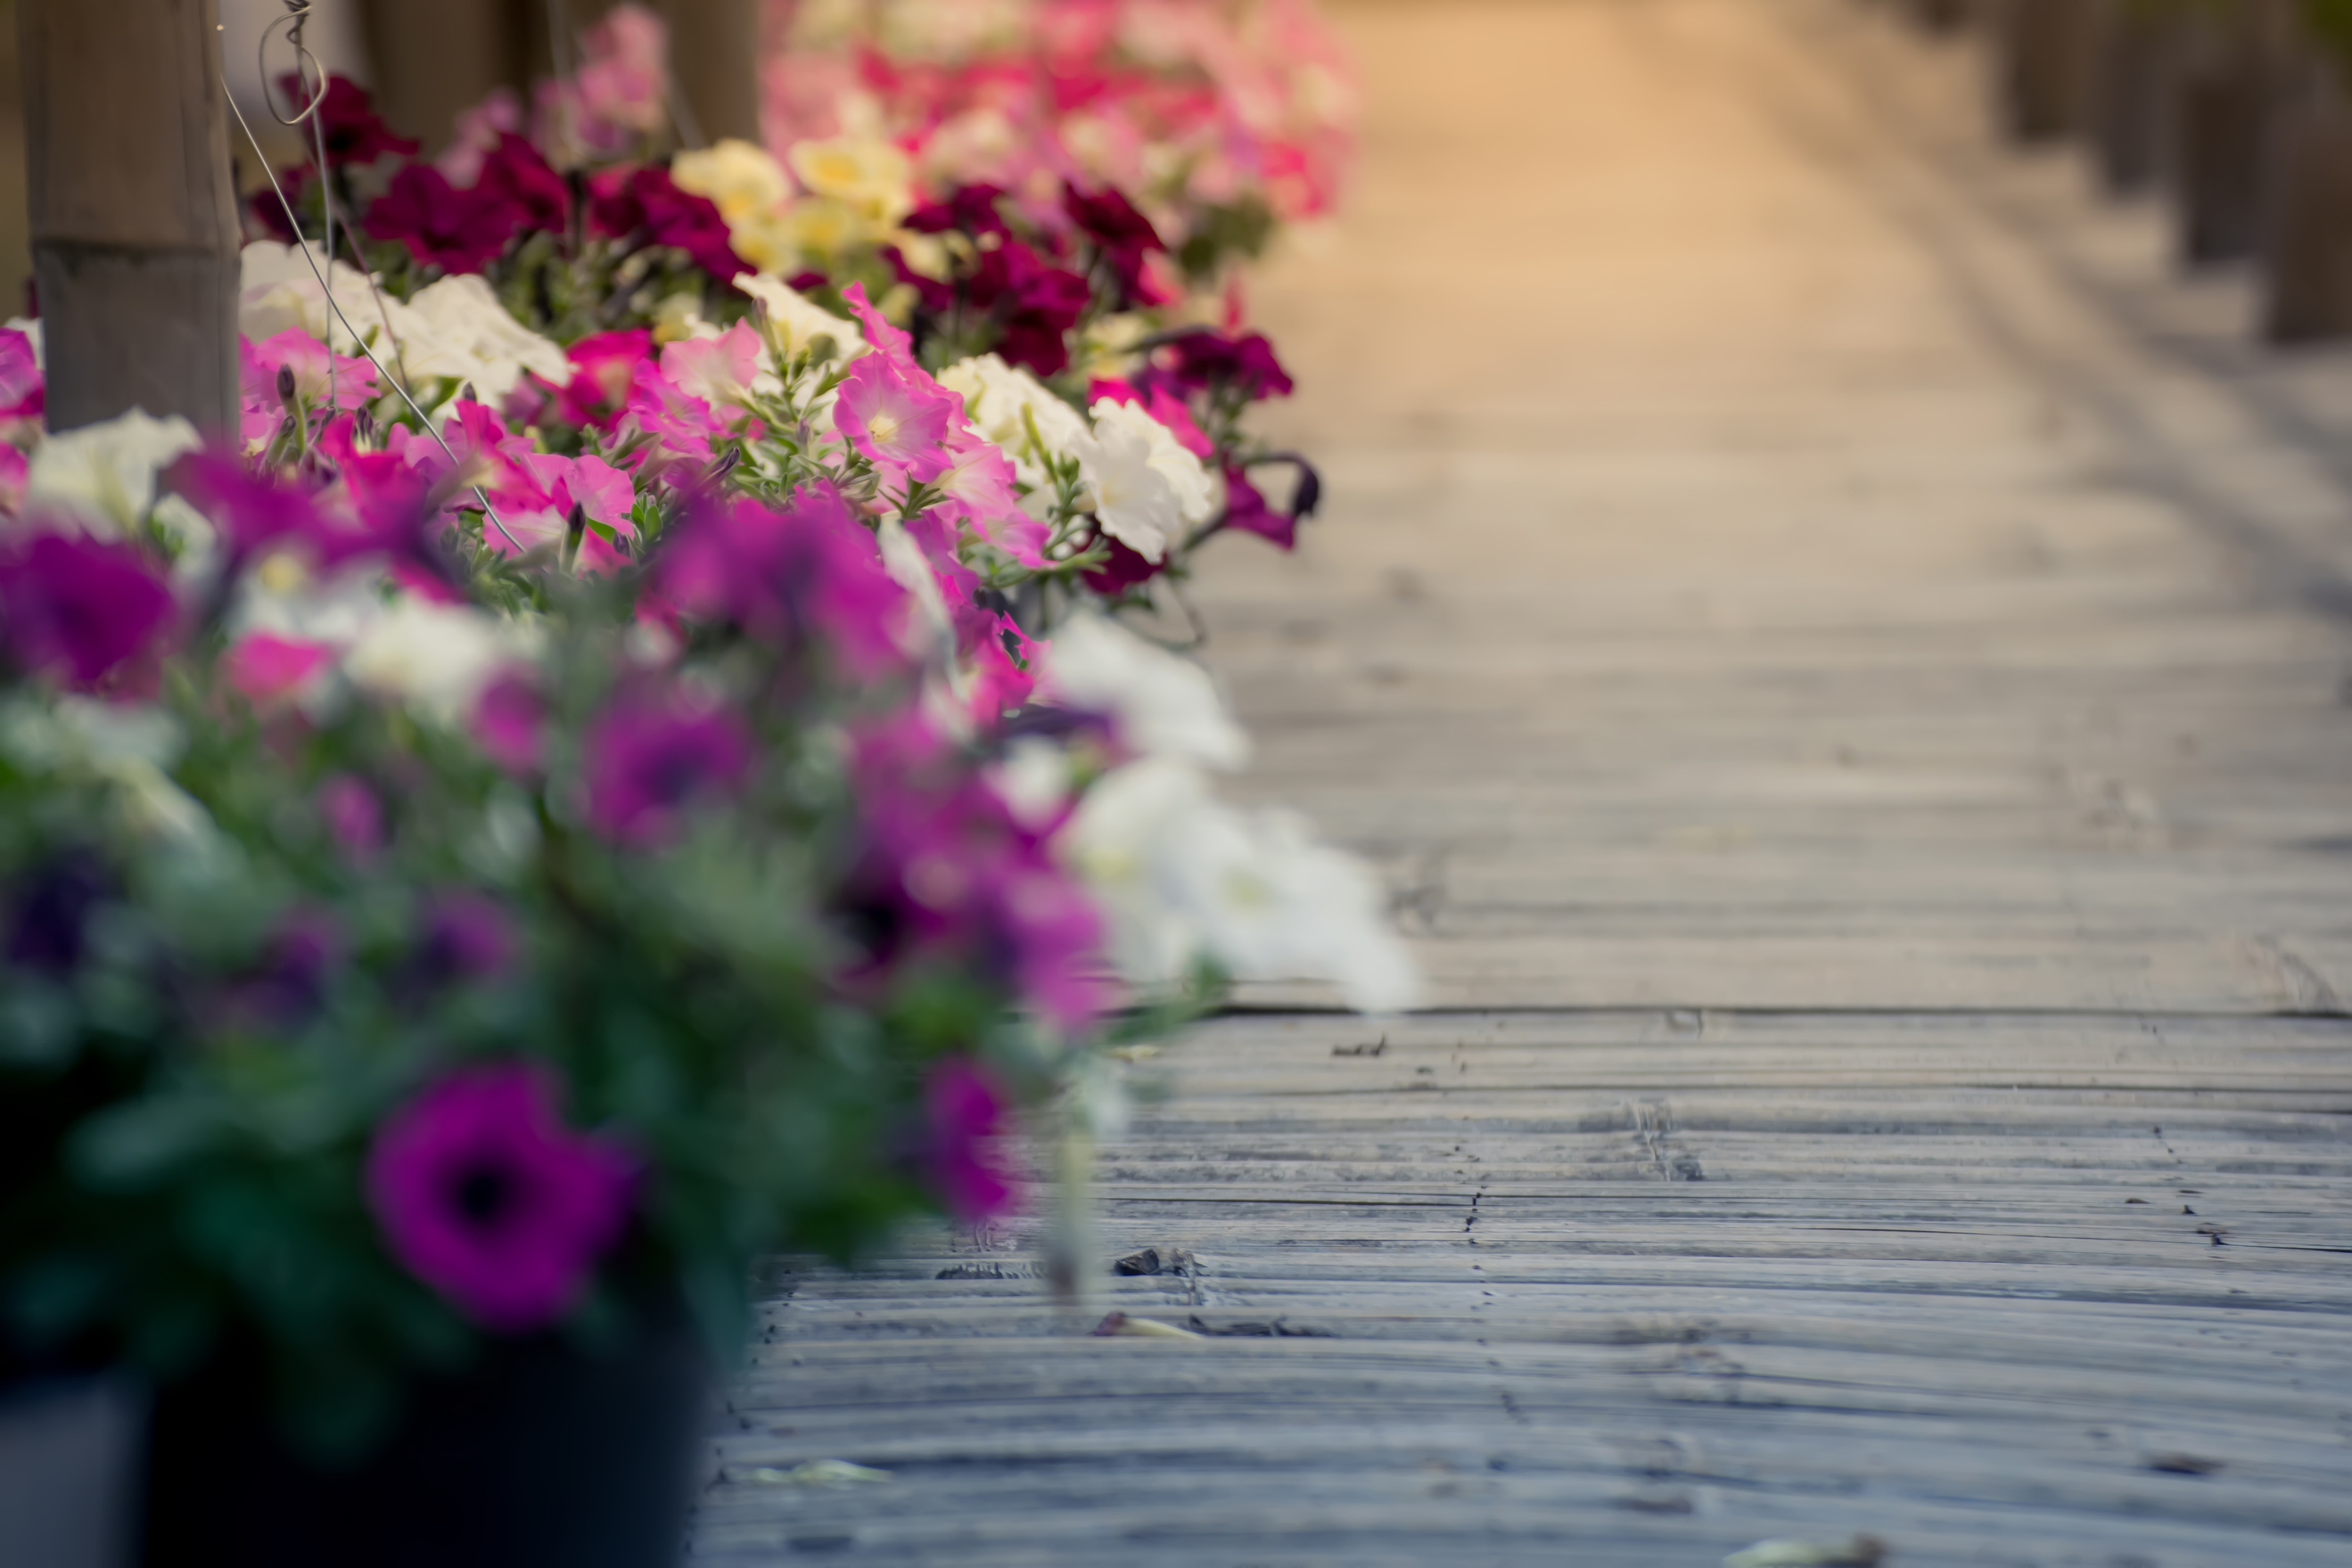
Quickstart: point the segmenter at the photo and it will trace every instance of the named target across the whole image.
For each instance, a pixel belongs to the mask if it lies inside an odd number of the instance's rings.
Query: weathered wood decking
[[[1758,1539],[1882,1537],[1889,1563],[2265,1568],[2352,1562],[2352,359],[2256,354],[2240,283],[2171,279],[2155,212],[2095,208],[2072,166],[1992,149],[1968,68],[1843,0],[1337,1],[1372,86],[1367,174],[1339,232],[1277,268],[1258,300],[1305,387],[1287,432],[1327,460],[1334,504],[1295,562],[1235,546],[1201,597],[1263,757],[1243,789],[1301,806],[1389,870],[1444,1009],[1382,1027],[1271,987],[1150,1065],[1174,1092],[1102,1161],[1102,1256],[1188,1254],[1176,1273],[1104,1279],[1105,1304],[1216,1335],[1204,1342],[1069,1337],[1033,1278],[1025,1235],[940,1237],[869,1275],[794,1274],[736,1399],[697,1535],[697,1562],[1087,1565],[1528,1564],[1707,1568]],[[813,1489],[773,1478],[822,1458],[889,1468],[886,1484]]]

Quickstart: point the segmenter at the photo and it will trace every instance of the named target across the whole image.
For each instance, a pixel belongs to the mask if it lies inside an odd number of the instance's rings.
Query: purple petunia
[[[133,548],[79,537],[43,534],[0,555],[0,639],[7,655],[22,668],[54,670],[76,687],[91,688],[158,642],[173,620],[175,605],[171,591]]]
[[[988,1073],[968,1059],[950,1057],[934,1064],[924,1084],[926,1134],[924,1166],[933,1189],[951,1215],[966,1224],[977,1224],[1005,1214],[1016,1205],[1018,1192],[1010,1175],[993,1163],[992,1142],[999,1134],[1006,1100]]]
[[[681,812],[694,803],[734,792],[752,766],[752,742],[739,721],[727,710],[696,711],[668,696],[637,692],[618,698],[592,725],[583,742],[587,817],[598,832],[614,842],[637,847],[656,845],[675,835]]]
[[[601,1257],[616,1242],[626,1224],[638,1173],[637,1162],[612,1142],[572,1131],[558,1116],[556,1077],[542,1065],[518,1062],[459,1069],[431,1086],[384,1121],[371,1152],[366,1173],[367,1198],[394,1258],[483,1327],[500,1332],[523,1332],[555,1321],[577,1301]]]

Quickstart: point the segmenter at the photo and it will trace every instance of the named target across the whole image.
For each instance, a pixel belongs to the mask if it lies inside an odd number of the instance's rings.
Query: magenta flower
[[[295,695],[334,659],[334,649],[327,644],[282,637],[257,632],[243,638],[226,651],[221,661],[222,673],[232,688],[257,704],[273,703]]]
[[[628,404],[636,367],[652,360],[652,333],[643,329],[594,334],[572,344],[566,353],[574,369],[571,381],[558,391],[559,408],[564,419],[575,425],[610,430]]]
[[[696,804],[739,789],[755,759],[751,741],[738,720],[725,710],[696,712],[676,701],[640,693],[617,699],[592,725],[584,739],[583,768],[588,819],[599,833],[618,843],[640,847],[656,845],[676,834],[682,812]]]
[[[45,381],[27,334],[10,329],[0,329],[0,424],[26,424],[37,430],[45,413]]]
[[[493,976],[506,970],[516,959],[520,946],[512,920],[501,903],[468,889],[455,889],[434,896],[425,905],[421,936],[410,966],[414,978],[431,987]]]
[[[317,794],[317,806],[330,833],[351,860],[364,861],[372,858],[383,848],[386,835],[383,804],[377,795],[362,780],[349,774],[334,774],[322,783]]]
[[[478,698],[469,728],[476,742],[489,759],[509,773],[527,776],[538,773],[543,765],[543,733],[548,714],[546,701],[526,674],[508,673],[490,682]]]
[[[89,689],[156,646],[173,620],[175,605],[171,591],[133,548],[82,538],[44,534],[0,555],[0,644],[19,667],[56,671],[73,686]]]
[[[1286,552],[1296,547],[1297,517],[1276,510],[1240,468],[1229,468],[1225,471],[1227,508],[1224,522],[1227,527],[1260,535]]]
[[[835,416],[837,426],[857,450],[885,471],[886,482],[935,479],[950,460],[940,448],[950,425],[961,412],[959,401],[915,365],[894,356],[877,353],[862,357],[851,369],[839,390]]]
[[[1111,1000],[1100,959],[1100,921],[1093,901],[1057,861],[1045,832],[1024,823],[967,765],[961,752],[925,718],[908,715],[865,729],[853,741],[851,773],[862,807],[863,850],[843,888],[838,912],[844,927],[863,948],[863,960],[847,979],[871,982],[901,967],[944,956],[984,973],[1018,1001],[1064,1026],[1081,1026]]]
[[[520,1062],[460,1069],[439,1080],[385,1121],[372,1149],[365,1176],[369,1202],[394,1257],[480,1325],[497,1332],[524,1332],[556,1321],[577,1302],[603,1255],[617,1241],[627,1221],[637,1175],[635,1161],[611,1142],[572,1132],[557,1115],[557,1080],[545,1066]]]
[[[655,574],[654,595],[677,611],[705,621],[730,622],[755,639],[798,650],[825,649],[857,678],[876,678],[904,661],[898,637],[910,608],[908,595],[883,567],[877,541],[831,488],[803,489],[781,510],[747,499],[694,508],[665,531]]]
[[[934,1064],[923,1085],[926,1128],[925,1169],[933,1189],[951,1215],[965,1224],[979,1224],[1013,1210],[1018,1194],[1011,1176],[994,1162],[993,1142],[1001,1133],[1005,1100],[988,1073],[966,1058],[946,1058]]]

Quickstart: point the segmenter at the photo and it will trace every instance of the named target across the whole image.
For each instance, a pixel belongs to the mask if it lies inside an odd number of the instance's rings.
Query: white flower
[[[364,628],[344,659],[343,671],[355,686],[377,696],[398,700],[428,716],[452,724],[462,720],[502,667],[531,657],[538,640],[529,628],[474,609],[404,596]]]
[[[1077,449],[1094,511],[1104,531],[1151,562],[1159,563],[1187,524],[1205,523],[1213,510],[1213,494],[1205,468],[1162,425],[1136,405],[1105,398],[1093,405],[1094,435]]]
[[[183,417],[156,418],[136,409],[111,420],[47,437],[31,459],[27,480],[27,513],[45,505],[70,512],[99,538],[118,538],[136,526],[155,505],[157,471],[202,444],[194,426]]]
[[[779,343],[787,358],[810,349],[820,336],[832,339],[838,358],[845,363],[866,352],[867,346],[856,323],[835,316],[773,276],[764,273],[739,276],[736,286],[763,305]]]
[[[241,253],[239,332],[257,343],[295,328],[346,354],[359,353],[352,334],[329,309],[325,291],[319,281],[318,250],[264,241],[247,245]],[[363,273],[340,261],[326,268],[341,317],[388,358],[392,341],[428,336],[425,323],[407,305],[379,291]],[[411,365],[411,374],[435,374]]]
[[[498,300],[483,277],[467,274],[446,277],[415,294],[410,307],[423,321],[436,349],[470,362],[461,368],[424,368],[409,362],[404,343],[404,365],[413,374],[444,374],[472,382],[481,398],[494,403],[513,389],[526,370],[560,384],[571,379],[571,363],[561,347],[520,324]]]
[[[1101,615],[1078,613],[1058,626],[1045,648],[1042,693],[1065,706],[1113,715],[1124,742],[1142,755],[1178,759],[1211,768],[1235,769],[1247,763],[1250,747],[1247,736],[1231,718],[1210,674],[1197,663],[1160,647]]]
[[[977,432],[1007,453],[1023,482],[1036,489],[1046,483],[1042,457],[1076,455],[1091,439],[1083,416],[1026,371],[1011,365],[992,353],[959,361],[940,373],[940,384],[964,396],[966,415]],[[1044,445],[1042,453],[1028,434],[1031,421]]]
[[[1213,800],[1200,772],[1173,759],[1149,758],[1112,771],[1088,791],[1061,840],[1065,855],[1095,892],[1109,920],[1112,960],[1129,981],[1147,987],[1176,983],[1203,958],[1237,980],[1330,982],[1360,1012],[1388,1012],[1412,1005],[1420,987],[1412,959],[1386,921],[1378,887],[1369,873],[1350,858],[1312,841],[1296,819],[1282,814],[1240,812]]]
[[[118,786],[125,817],[132,831],[191,845],[208,838],[214,825],[208,812],[163,772],[184,752],[186,736],[178,721],[163,710],[142,704],[121,704],[68,696],[48,708],[21,699],[0,710],[0,753],[26,771],[41,774],[76,767]]]
[[[37,318],[10,318],[5,324],[6,328],[23,334],[27,338],[35,359],[36,368],[47,373],[44,325]]]

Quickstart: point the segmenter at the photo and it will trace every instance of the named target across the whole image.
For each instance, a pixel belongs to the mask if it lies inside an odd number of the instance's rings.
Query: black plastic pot
[[[551,1337],[500,1345],[465,1378],[421,1384],[392,1439],[354,1469],[325,1468],[295,1453],[276,1433],[250,1364],[226,1360],[157,1397],[149,1444],[143,1563],[151,1568],[670,1568],[677,1560],[709,1409],[710,1369],[699,1340],[682,1321],[647,1332],[609,1354],[592,1356]]]
[[[0,1378],[0,1561],[45,1568],[127,1568],[145,1412],[143,1395],[123,1379],[85,1373]]]

